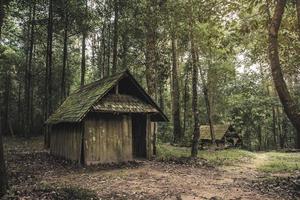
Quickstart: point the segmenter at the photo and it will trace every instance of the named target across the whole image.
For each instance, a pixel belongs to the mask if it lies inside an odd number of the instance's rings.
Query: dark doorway
[[[146,158],[146,116],[142,115],[132,115],[132,133],[133,143],[132,141],[133,149],[133,156],[137,158]]]

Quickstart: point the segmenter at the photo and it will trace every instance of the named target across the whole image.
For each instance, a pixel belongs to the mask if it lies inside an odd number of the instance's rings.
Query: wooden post
[[[115,87],[115,94],[117,94],[118,96],[119,92],[119,86],[118,83]]]
[[[153,130],[150,116],[151,115],[147,114],[146,121],[146,152],[147,156],[146,154],[147,159],[151,159],[153,155]]]

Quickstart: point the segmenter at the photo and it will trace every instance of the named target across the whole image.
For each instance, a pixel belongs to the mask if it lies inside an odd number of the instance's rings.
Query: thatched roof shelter
[[[221,140],[224,136],[227,131],[231,125],[230,124],[226,124],[222,125],[218,124],[220,125],[214,125],[214,131],[216,140]],[[210,126],[208,125],[201,125],[200,128],[200,139],[211,140]]]
[[[217,144],[225,144],[231,146],[239,146],[242,144],[242,140],[241,138],[234,128],[233,125],[227,124],[219,124],[217,125],[213,125],[215,137]],[[203,145],[205,143],[210,143],[212,139],[211,137],[210,126],[208,125],[201,125],[200,128],[200,139]]]

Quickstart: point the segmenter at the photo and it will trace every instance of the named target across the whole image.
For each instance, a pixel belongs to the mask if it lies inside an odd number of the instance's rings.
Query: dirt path
[[[237,163],[233,166],[223,166],[222,168],[226,171],[231,175],[234,176],[234,174],[239,174],[238,178],[239,177],[247,177],[248,179],[255,178],[258,176],[263,175],[262,173],[258,172],[258,167],[267,162],[268,159],[268,155],[265,153],[256,153],[253,158],[249,159],[247,162],[243,162]]]
[[[61,188],[68,187],[79,187],[96,192],[100,199],[135,200],[141,199],[145,200],[152,199],[158,200],[163,199],[168,200],[217,199],[243,199],[260,200],[265,199],[267,200],[284,199],[276,194],[262,193],[251,187],[246,186],[249,181],[258,179],[262,174],[256,171],[256,168],[268,158],[265,154],[259,154],[248,163],[241,163],[237,166],[231,167],[214,168],[205,166],[196,167],[192,165],[185,165],[153,161],[138,161],[135,166],[123,166],[117,169],[102,169],[79,168],[72,166],[65,162],[52,157],[46,152],[41,150],[42,146],[37,140],[30,144],[26,142],[22,143],[18,141],[6,146],[7,152],[8,169],[10,174],[11,188],[20,199],[33,199],[31,193],[34,193],[34,189],[29,189],[39,187],[44,184]]]
[[[259,161],[260,157],[240,168],[236,167],[240,170],[231,170],[230,168],[220,169],[206,168],[208,167],[199,168],[163,163],[152,161],[142,161],[141,166],[135,169],[108,170],[90,173],[85,172],[56,177],[47,177],[43,180],[49,183],[63,183],[67,185],[74,185],[94,190],[103,199],[109,198],[116,199],[180,199],[184,200],[197,199],[247,199],[251,200],[260,199],[281,199],[283,198],[275,195],[261,194],[254,190],[242,186],[244,181],[257,178],[257,172],[253,171],[250,166],[254,165]]]
[[[255,157],[251,159],[251,162],[240,163],[242,164],[239,165],[237,166],[242,170],[257,170],[258,167],[265,163],[268,159],[268,154],[266,153],[258,153],[254,154]]]

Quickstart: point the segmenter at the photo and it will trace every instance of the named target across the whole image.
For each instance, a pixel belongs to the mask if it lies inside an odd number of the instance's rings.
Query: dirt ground
[[[240,163],[236,166],[214,168],[206,165],[200,166],[189,165],[165,162],[140,160],[135,162],[114,166],[115,165],[91,167],[84,168],[50,156],[47,151],[42,150],[42,138],[36,138],[31,141],[27,141],[6,138],[5,142],[5,146],[9,176],[10,176],[10,192],[6,199],[54,199],[42,194],[38,196],[34,193],[41,185],[45,185],[58,188],[67,187],[83,188],[96,193],[99,199],[163,199],[168,200],[172,199],[176,200],[209,199],[247,199],[255,200],[268,199],[272,200],[281,199],[300,199],[295,195],[260,190],[251,185],[258,180],[271,175],[261,173],[256,170],[256,166],[265,159],[265,154],[260,154],[255,158],[245,163]],[[281,176],[286,176],[289,174],[284,174]],[[56,193],[54,189],[51,193]]]

